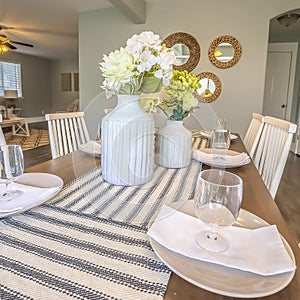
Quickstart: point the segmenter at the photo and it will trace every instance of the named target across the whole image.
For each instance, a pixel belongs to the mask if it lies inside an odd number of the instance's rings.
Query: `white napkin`
[[[10,200],[0,200],[0,213],[5,213],[23,209],[24,208],[33,206],[41,202],[45,199],[56,193],[61,187],[57,187],[43,188],[30,186],[12,182],[11,185],[11,189],[14,189],[23,191],[23,194],[14,199]],[[0,184],[0,194],[5,193],[5,184]]]
[[[79,150],[80,150],[91,155],[100,156],[101,152],[101,144],[99,142],[93,141],[89,141],[89,142],[79,145]]]
[[[200,161],[204,163],[220,163],[226,165],[240,165],[250,162],[250,157],[244,152],[241,153],[237,155],[231,155],[212,153],[206,153],[200,150],[193,150],[192,157],[196,160]],[[219,159],[221,155],[222,159]]]
[[[229,247],[226,251],[219,253],[215,253],[207,251],[198,246],[194,239],[195,234],[200,231],[208,228],[208,226],[200,220],[196,218],[175,210],[167,206],[163,206],[158,216],[148,232],[149,236],[165,247],[175,252],[191,258],[255,273],[262,275],[272,275],[292,271],[296,268],[295,264],[287,252],[285,248],[275,225],[263,227],[258,229],[249,229],[232,226],[220,228],[221,233],[229,242]]]

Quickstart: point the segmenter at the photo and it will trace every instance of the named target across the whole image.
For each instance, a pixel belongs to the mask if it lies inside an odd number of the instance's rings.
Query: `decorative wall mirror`
[[[197,90],[193,93],[194,97],[200,101],[201,102],[209,103],[212,102],[217,99],[221,92],[221,82],[219,78],[214,74],[209,72],[204,72],[197,75],[200,79],[201,88]]]
[[[190,34],[181,32],[177,32],[170,35],[162,41],[168,48],[172,48],[176,54],[177,62],[173,69],[181,71],[186,70],[190,72],[196,67],[200,59],[200,47],[196,39]]]
[[[238,62],[241,56],[242,52],[242,48],[240,44],[234,37],[230,36],[221,36],[217,38],[211,43],[208,53],[209,58],[213,65],[214,65],[219,68],[223,68],[223,69],[232,67],[232,66]]]

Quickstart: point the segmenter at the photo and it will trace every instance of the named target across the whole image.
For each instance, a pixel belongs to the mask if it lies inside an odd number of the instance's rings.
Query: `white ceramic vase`
[[[154,121],[153,116],[145,112],[140,105],[140,99],[139,95],[118,95],[118,103],[114,110],[103,117],[101,129],[101,142],[102,146],[101,155],[102,174],[105,181],[115,185],[121,185],[125,186],[140,185],[147,182],[152,179],[154,164]]]
[[[185,128],[182,121],[177,121],[167,120],[166,124],[162,127],[157,130],[156,151],[156,163],[164,167],[169,168],[181,168],[185,167],[189,165],[191,161],[192,149],[192,136],[191,131]]]

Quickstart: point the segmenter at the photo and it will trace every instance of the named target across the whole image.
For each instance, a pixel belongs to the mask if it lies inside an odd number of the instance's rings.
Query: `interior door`
[[[293,116],[293,120],[291,120],[292,107],[293,101],[296,66],[298,47],[298,43],[269,43],[266,68],[265,86],[263,108],[263,114],[291,121],[297,124],[297,120],[294,120],[296,116]],[[291,145],[291,149],[295,154],[299,148],[299,140],[295,134]],[[299,121],[297,126],[300,127]]]
[[[282,119],[286,119],[286,115],[288,103],[288,93],[290,77],[290,66],[291,62],[292,54],[288,52],[268,52],[266,71],[265,90],[263,108],[263,114],[276,117]]]
[[[264,115],[269,115],[280,118],[290,120],[293,99],[297,57],[298,43],[269,43],[268,50],[266,70],[265,85],[264,95],[263,112]]]

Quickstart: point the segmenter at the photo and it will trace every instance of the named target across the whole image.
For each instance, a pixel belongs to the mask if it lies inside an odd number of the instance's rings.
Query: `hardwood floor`
[[[44,146],[38,147],[34,149],[28,150],[23,152],[24,160],[24,165],[25,169],[29,167],[33,166],[42,162],[52,159],[50,145],[46,145]]]
[[[291,153],[290,153],[288,158],[281,182],[278,189],[275,201],[278,206],[288,225],[298,244],[300,241],[300,223],[299,225],[300,217],[300,157]],[[51,155],[50,145],[49,145],[30,150],[24,152],[25,168],[29,167],[48,160],[52,158]]]
[[[275,198],[275,201],[286,221],[291,231],[294,235],[298,244],[300,241],[300,179],[300,157],[292,153],[290,153],[287,161],[281,181]]]

